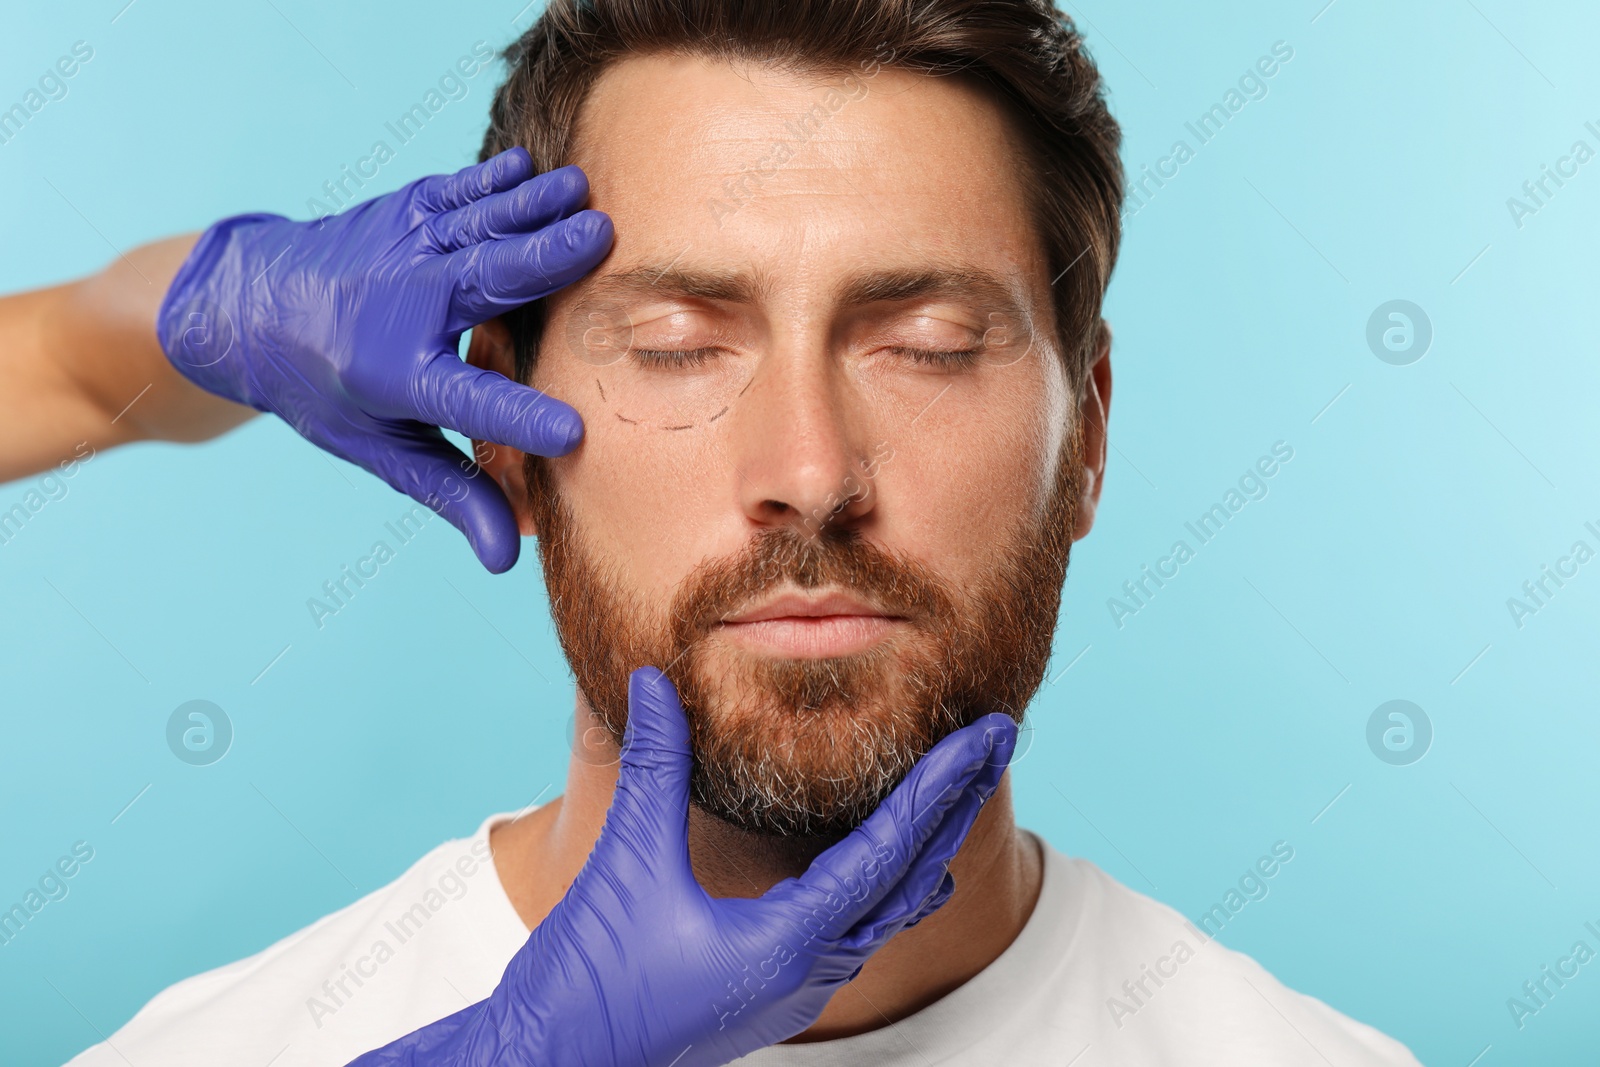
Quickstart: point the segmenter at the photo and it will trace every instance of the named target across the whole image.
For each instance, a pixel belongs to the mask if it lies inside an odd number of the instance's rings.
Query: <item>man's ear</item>
[[[524,452],[507,446],[473,439],[474,459],[501,487],[518,520],[519,531],[522,536],[536,536],[538,532],[534,519],[524,472]],[[501,318],[494,318],[472,328],[467,355],[468,364],[515,379],[514,348],[509,329]]]
[[[1106,466],[1108,446],[1107,428],[1112,384],[1110,353],[1111,345],[1111,328],[1103,318],[1098,326],[1093,359],[1085,380],[1078,413],[1081,430],[1081,489],[1071,538],[1076,541],[1086,537],[1094,522]]]

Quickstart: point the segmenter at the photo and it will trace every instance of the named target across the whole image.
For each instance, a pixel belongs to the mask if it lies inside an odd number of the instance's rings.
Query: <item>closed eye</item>
[[[978,347],[956,350],[945,350],[927,349],[902,346],[894,346],[887,350],[906,357],[915,363],[949,369],[964,369],[975,365],[983,349]]]
[[[953,350],[928,349],[905,346],[893,346],[887,350],[919,364],[948,369],[964,369],[975,365],[983,351],[982,347]],[[666,350],[632,349],[629,354],[639,365],[649,368],[687,368],[701,366],[713,358],[719,349],[708,347],[692,350]]]
[[[649,368],[697,367],[709,361],[718,350],[714,348],[704,347],[692,350],[660,350],[634,349],[630,351],[630,355],[639,365]]]

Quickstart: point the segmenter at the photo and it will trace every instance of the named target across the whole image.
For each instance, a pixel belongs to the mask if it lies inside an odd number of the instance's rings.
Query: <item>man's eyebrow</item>
[[[1021,308],[1013,283],[1004,275],[987,269],[972,267],[905,267],[864,271],[846,280],[837,290],[836,300],[845,307],[920,299],[952,299],[1016,313]],[[765,274],[744,271],[678,267],[675,262],[662,265],[643,265],[596,276],[585,301],[652,295],[683,296],[736,303],[753,303],[772,288]]]
[[[600,299],[653,295],[684,296],[740,303],[751,303],[769,289],[766,278],[743,271],[676,267],[675,262],[661,265],[643,265],[604,274],[595,278],[590,289],[590,297]]]
[[[894,302],[918,299],[943,299],[958,300],[984,307],[1016,312],[1021,309],[1014,288],[1004,275],[983,268],[967,267],[928,267],[891,269],[867,272],[849,279],[840,290],[839,302],[845,306],[856,306],[878,302]]]

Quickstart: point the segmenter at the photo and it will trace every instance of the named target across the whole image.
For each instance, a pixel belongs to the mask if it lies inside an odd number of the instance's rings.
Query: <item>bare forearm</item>
[[[197,441],[218,435],[256,414],[250,409],[204,392],[176,373],[161,350],[155,331],[156,315],[164,293],[197,238],[193,234],[136,248],[97,274],[73,283],[0,298],[0,482],[48,468],[73,455],[80,443],[98,450],[137,440]]]

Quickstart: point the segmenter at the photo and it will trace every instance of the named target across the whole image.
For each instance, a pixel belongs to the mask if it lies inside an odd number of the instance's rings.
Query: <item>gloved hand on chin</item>
[[[600,838],[572,887],[513,958],[493,994],[481,1001],[353,1061],[350,1067],[513,1067],[556,1064],[624,1067],[711,1067],[792,1037],[812,1025],[835,992],[893,935],[941,907],[955,887],[946,870],[986,799],[994,792],[1015,748],[1016,725],[1004,715],[990,714],[941,740],[860,828],[819,856],[801,877],[783,880],[758,899],[713,899],[699,886],[691,870],[687,834],[691,757],[684,713],[672,684],[655,668],[640,668],[630,679],[630,716],[616,791]]]

